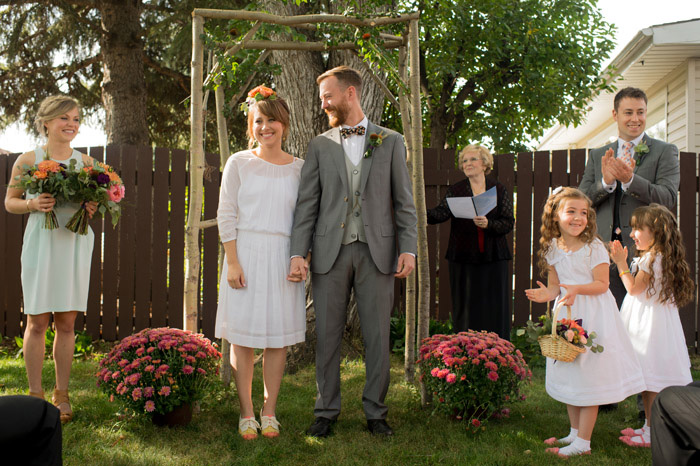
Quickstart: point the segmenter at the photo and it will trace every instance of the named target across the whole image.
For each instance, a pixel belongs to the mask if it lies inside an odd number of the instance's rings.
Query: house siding
[[[677,146],[680,151],[687,151],[687,108],[686,104],[687,92],[686,84],[687,80],[687,71],[683,70],[671,78],[667,86],[667,99],[668,103],[667,118],[667,138],[668,142]]]
[[[691,138],[688,145],[689,147],[688,151],[698,153],[700,152],[700,59],[692,59],[689,68],[689,79],[692,79],[689,89],[692,94],[690,118],[692,118],[692,124],[689,125],[692,130]]]

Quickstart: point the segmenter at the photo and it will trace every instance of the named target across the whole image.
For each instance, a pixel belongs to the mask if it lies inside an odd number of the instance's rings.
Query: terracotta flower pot
[[[161,427],[168,426],[166,427],[186,426],[191,422],[193,410],[192,409],[192,404],[184,404],[175,408],[170,412],[165,414],[153,413],[152,420],[153,424]]]

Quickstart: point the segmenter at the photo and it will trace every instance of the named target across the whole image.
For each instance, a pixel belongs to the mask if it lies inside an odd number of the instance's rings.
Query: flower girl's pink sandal
[[[638,432],[633,428],[629,427],[620,431],[621,435],[624,436],[631,437],[636,436],[641,434]],[[642,429],[637,429],[643,432],[645,428],[640,428]]]
[[[548,453],[554,454],[561,458],[567,459],[570,457],[569,456],[559,453],[560,448],[556,447],[552,447],[554,448],[548,448],[544,450]],[[585,455],[589,455],[591,454],[591,450],[587,450],[587,451],[574,455],[573,456]]]
[[[634,447],[651,448],[651,442],[645,442],[641,435],[636,435],[634,436],[622,436],[618,438],[627,445]],[[636,442],[631,439],[638,437],[642,441]]]

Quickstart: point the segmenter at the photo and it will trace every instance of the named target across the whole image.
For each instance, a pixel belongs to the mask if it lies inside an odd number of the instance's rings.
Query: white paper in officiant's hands
[[[495,186],[485,192],[473,197],[448,197],[447,202],[451,212],[456,218],[463,218],[472,219],[477,216],[484,216],[497,206],[497,192]]]

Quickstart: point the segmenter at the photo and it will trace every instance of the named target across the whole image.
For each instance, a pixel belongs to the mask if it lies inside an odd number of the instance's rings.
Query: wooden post
[[[198,331],[198,316],[200,257],[199,242],[202,201],[204,153],[203,140],[203,119],[202,110],[203,94],[202,90],[203,82],[203,43],[201,37],[203,33],[204,20],[201,16],[193,14],[192,25],[192,34],[191,90],[190,105],[191,131],[189,172],[190,177],[188,197],[189,203],[188,217],[185,232],[186,268],[185,291],[184,328],[194,332]]]
[[[224,85],[220,82],[215,91],[216,116],[217,120],[217,128],[220,156],[220,163],[222,172],[230,155],[227,125],[226,119],[224,113],[225,98],[224,93]],[[222,358],[220,375],[224,384],[230,385],[232,378],[232,367],[230,363],[231,344],[223,337],[221,341]],[[220,246],[219,259],[219,270],[222,270],[224,255],[223,246]]]
[[[418,301],[417,311],[418,315],[418,324],[417,335],[418,343],[429,336],[429,322],[430,318],[429,299],[430,294],[429,263],[427,240],[427,221],[425,199],[425,193],[422,134],[422,121],[420,87],[419,26],[417,19],[412,19],[409,25],[411,112],[413,156],[412,164],[413,174],[413,193],[417,216],[418,240],[418,259],[417,263]],[[421,400],[424,407],[429,401],[429,396],[424,383],[421,382]]]
[[[416,341],[416,274],[412,273],[406,280],[406,297],[405,318],[406,322],[405,335],[404,368],[404,377],[407,382],[413,383],[415,379]],[[408,161],[408,166],[411,177],[412,183],[415,184],[412,167],[413,154],[414,150],[413,143],[413,133],[411,119],[411,109],[408,95],[400,90],[399,99],[400,112],[404,133],[404,137],[407,149]],[[407,57],[407,51],[405,45],[399,49],[398,72],[399,77],[406,85],[408,82]]]

